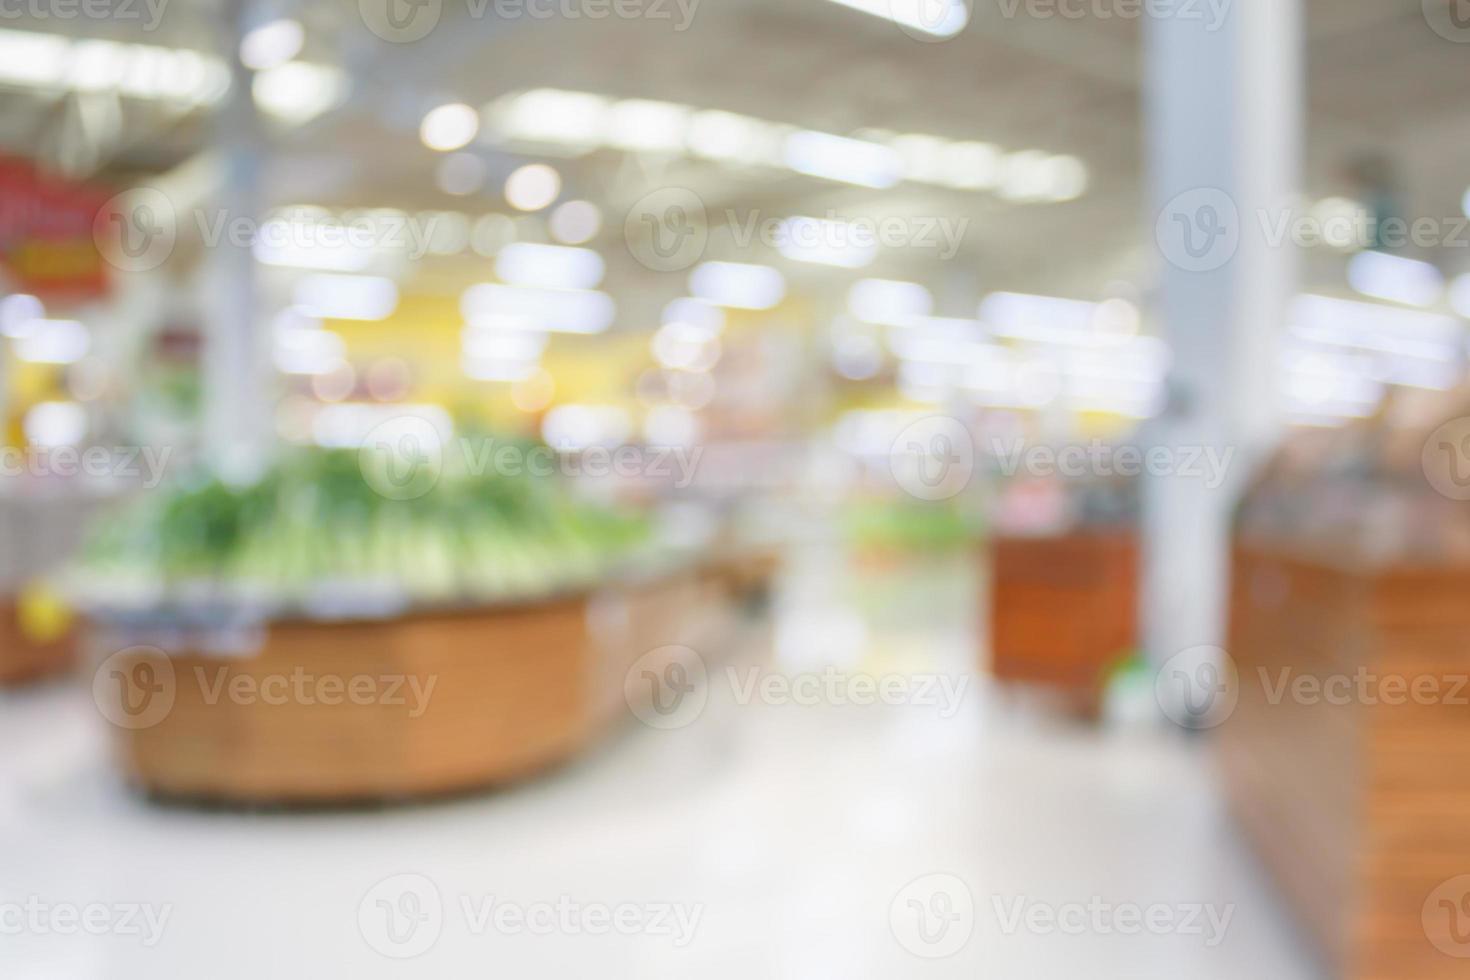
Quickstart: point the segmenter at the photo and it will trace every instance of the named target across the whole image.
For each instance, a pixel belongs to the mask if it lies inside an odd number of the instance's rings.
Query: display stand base
[[[705,573],[694,573],[517,607],[410,615],[389,621],[272,623],[249,656],[224,657],[171,649],[160,672],[158,654],[143,651],[115,656],[128,639],[121,631],[96,628],[94,658],[115,655],[99,684],[143,682],[172,703],[159,712],[130,690],[132,714],[114,712],[117,757],[127,780],[156,797],[253,805],[350,804],[451,794],[513,781],[568,760],[617,718],[630,716],[623,685],[629,666],[650,649],[686,641],[691,624],[713,604],[729,602],[724,581]]]

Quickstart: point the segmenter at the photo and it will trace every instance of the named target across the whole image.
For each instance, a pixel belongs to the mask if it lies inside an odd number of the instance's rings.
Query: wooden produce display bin
[[[257,649],[232,657],[173,648],[166,657],[130,645],[147,643],[138,631],[93,624],[93,659],[102,663],[93,690],[110,703],[117,759],[130,782],[160,797],[248,804],[332,804],[432,796],[506,783],[567,760],[627,713],[624,674],[648,650],[687,641],[700,619],[728,596],[721,579],[693,572],[520,605],[421,613],[380,621],[280,621],[264,625]],[[309,700],[284,692],[297,675],[309,678]],[[142,692],[150,689],[171,703],[153,710]],[[354,683],[375,701],[352,697]],[[390,699],[387,685],[403,678]],[[123,695],[132,700],[119,714]],[[415,700],[413,690],[432,692]]]
[[[73,665],[76,645],[74,635],[68,627],[53,631],[48,626],[45,636],[37,636],[34,630],[26,628],[19,600],[14,596],[0,595],[0,686],[9,686],[21,684],[63,673]]]
[[[1374,564],[1358,556],[1297,553],[1238,541],[1234,559],[1229,649],[1239,674],[1238,703],[1216,734],[1233,810],[1339,976],[1353,980],[1437,980],[1470,976],[1470,784],[1470,565]]]
[[[1137,645],[1138,561],[1137,536],[1130,531],[1099,530],[1049,537],[1000,537],[993,542],[990,614],[992,624],[991,669],[998,681],[1040,684],[1061,692],[1075,709],[1089,715],[1096,715],[1107,671]]]

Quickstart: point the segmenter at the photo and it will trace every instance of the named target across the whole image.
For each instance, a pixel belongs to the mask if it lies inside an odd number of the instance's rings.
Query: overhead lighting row
[[[834,181],[883,190],[905,181],[962,190],[989,191],[1013,201],[1048,202],[1072,200],[1084,194],[1089,179],[1086,165],[1076,157],[1035,150],[1007,151],[993,144],[868,129],[851,138],[723,111],[647,99],[616,100],[592,93],[555,89],[537,89],[503,97],[484,107],[472,125],[468,106],[438,107],[425,117],[425,144],[442,149],[465,145],[478,135],[491,141],[532,144],[565,155],[580,155],[604,146],[625,151],[684,155],[739,166],[774,167]]]
[[[0,85],[42,90],[105,93],[187,107],[212,106],[223,99],[231,86],[230,72],[223,59],[189,49],[117,42],[103,39],[73,39],[57,34],[0,29]],[[254,41],[247,52],[266,68],[255,73],[252,94],[261,110],[285,122],[303,123],[332,107],[346,95],[347,81],[342,70],[327,65],[279,59],[292,40],[289,30],[276,27]]]

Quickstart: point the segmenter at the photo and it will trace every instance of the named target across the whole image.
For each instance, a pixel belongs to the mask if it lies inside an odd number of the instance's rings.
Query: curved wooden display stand
[[[691,574],[519,606],[410,615],[387,621],[273,623],[266,627],[259,651],[241,659],[170,650],[172,705],[161,719],[143,726],[115,725],[117,755],[128,780],[158,796],[255,804],[346,803],[447,794],[514,780],[566,760],[627,711],[623,678],[634,661],[651,649],[687,641],[691,619],[726,597],[724,582],[705,572]],[[108,674],[128,676],[152,656],[124,654],[108,663]],[[299,674],[313,679],[309,689],[329,696],[282,696],[283,685]],[[94,637],[100,657],[119,649],[124,632],[108,637],[105,627]],[[373,678],[373,699],[349,697],[354,679],[366,693],[368,680]],[[388,689],[394,678],[404,679],[391,695]],[[142,676],[157,687],[157,671]],[[413,686],[429,695],[415,699]]]
[[[65,672],[74,663],[75,645],[74,636],[70,631],[55,641],[40,643],[28,636],[22,628],[18,607],[12,597],[0,597],[0,687],[25,683]]]

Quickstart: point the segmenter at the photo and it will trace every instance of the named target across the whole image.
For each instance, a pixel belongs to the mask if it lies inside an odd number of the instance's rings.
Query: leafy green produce
[[[979,522],[952,501],[895,501],[883,499],[863,499],[848,504],[843,515],[843,523],[848,539],[859,548],[902,551],[944,552],[966,548],[980,533]]]
[[[325,589],[391,592],[419,602],[445,602],[531,596],[573,588],[608,575],[649,543],[651,526],[645,515],[579,499],[560,479],[523,472],[520,476],[447,467],[429,492],[409,500],[392,500],[374,491],[357,452],[337,450],[293,450],[255,484],[237,488],[213,478],[201,478],[145,495],[95,529],[78,574],[85,592],[109,597],[146,596],[163,603],[202,591],[212,597],[233,595],[286,604],[307,601]]]

